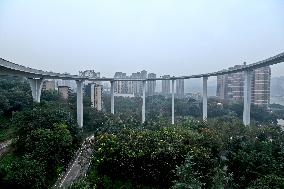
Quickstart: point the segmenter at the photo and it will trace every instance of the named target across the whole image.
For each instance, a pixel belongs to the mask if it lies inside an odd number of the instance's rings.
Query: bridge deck
[[[36,78],[53,79],[74,80],[78,80],[101,81],[146,81],[162,80],[185,79],[198,78],[215,76],[227,74],[241,72],[245,70],[251,70],[284,62],[284,52],[264,60],[238,68],[226,70],[223,70],[215,72],[196,75],[184,76],[165,78],[158,78],[140,79],[128,78],[130,79],[110,78],[95,78],[81,77],[77,75],[61,74],[62,73],[48,72],[44,71],[27,67],[10,62],[4,59],[0,58],[0,75],[15,75],[24,76],[30,78]]]

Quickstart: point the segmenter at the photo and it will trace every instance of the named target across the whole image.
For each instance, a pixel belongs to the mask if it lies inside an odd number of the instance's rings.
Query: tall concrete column
[[[41,92],[42,88],[43,80],[42,78],[35,78],[31,79],[28,79],[32,92],[32,95],[34,102],[40,102]]]
[[[111,92],[110,90],[111,94],[111,113],[114,114],[114,81],[111,81]]]
[[[102,86],[100,85],[101,86],[96,86],[95,91],[95,108],[99,111],[103,110],[102,109]]]
[[[175,84],[175,80],[172,80],[172,124],[176,123],[175,122],[175,118],[174,115],[175,117],[174,113],[175,109],[174,108],[174,92]]]
[[[145,100],[146,86],[146,81],[143,81],[143,93],[142,100],[143,98],[142,109],[142,123],[146,122],[145,121]]]
[[[208,77],[203,77],[203,120],[207,120],[207,83]]]
[[[95,84],[91,84],[91,89],[90,87],[91,92],[90,96],[91,94],[91,107],[94,108],[95,106],[95,99],[94,101],[95,97],[94,99],[95,92],[94,94],[94,88]]]
[[[251,70],[247,70],[245,71],[244,72],[244,106],[243,117],[243,121],[244,125],[249,125],[250,123],[250,115],[251,99]]]
[[[84,82],[82,80],[78,80],[76,81],[77,87],[77,122],[79,127],[82,128],[83,126],[83,86]]]

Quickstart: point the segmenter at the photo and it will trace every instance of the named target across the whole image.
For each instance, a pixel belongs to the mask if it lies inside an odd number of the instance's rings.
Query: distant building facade
[[[142,96],[143,94],[143,82],[141,81],[132,81],[133,88],[133,92],[135,96]],[[142,72],[132,73],[133,74],[129,77],[132,79],[147,79],[147,71],[145,70],[140,71]]]
[[[114,84],[114,91],[115,93],[124,94],[128,93],[128,85],[127,87],[128,82],[126,81],[115,81]],[[116,72],[114,76],[115,79],[126,79],[127,77],[126,78],[126,73],[120,72]]]
[[[46,80],[43,82],[42,89],[43,90],[55,90],[56,88],[56,84],[55,80]]]
[[[277,77],[271,78],[271,96],[278,97],[283,97],[284,95],[284,76],[279,76],[281,77]]]
[[[176,82],[176,97],[179,98],[184,98],[184,79],[177,79]]]
[[[92,102],[91,107],[95,108],[99,111],[102,110],[103,103],[102,99],[103,91],[103,85],[101,85],[101,82],[85,81],[84,84],[84,91],[85,95],[90,97]],[[80,71],[79,74],[81,77],[94,78],[100,78],[100,72],[96,72],[93,70],[86,70],[84,71]]]
[[[91,107],[95,108],[99,111],[102,110],[103,100],[102,102],[103,89],[103,85],[100,85],[102,84],[95,82],[97,83],[92,82],[94,83],[87,83],[89,84],[85,85],[84,90],[85,95],[91,98],[91,103],[92,101]]]
[[[69,96],[69,94],[70,88],[67,86],[58,86],[58,92],[60,96],[62,99],[67,100]]]
[[[136,95],[134,96],[140,96],[141,81],[140,83],[140,81],[133,81],[131,82],[132,88],[132,93]],[[141,76],[140,72],[136,72],[138,73],[132,73],[130,77],[132,79],[140,79],[141,77]]]
[[[141,81],[115,81],[114,90],[116,94],[134,94],[134,96],[142,96],[143,94],[143,82]],[[116,72],[114,76],[114,78],[119,79],[147,79],[147,71],[145,70],[143,70],[140,72],[133,73],[129,76],[127,76],[126,73],[120,72]],[[150,88],[148,87],[147,86],[146,91],[148,91],[152,94],[153,92],[153,95],[155,90],[154,88],[156,87],[155,82],[153,82],[150,84]],[[148,77],[156,77],[156,75],[154,74],[149,74]]]
[[[252,86],[252,103],[258,105],[269,105],[270,101],[270,92],[271,74],[271,70],[269,66],[268,67],[264,67],[254,70],[252,80],[253,85]]]
[[[155,94],[156,84],[156,80],[152,80],[154,81],[147,81],[147,95],[149,96],[153,96]],[[148,79],[154,79],[156,78],[156,74],[152,73],[149,73],[148,75]]]
[[[220,98],[221,99],[227,100],[228,98],[228,74],[224,74],[226,75],[221,75],[217,76],[217,92],[216,96]]]
[[[236,73],[228,74],[217,76],[217,91],[216,93],[219,98],[224,100],[233,101],[239,101],[243,100],[244,92],[244,74],[243,72],[240,72]],[[251,74],[251,100],[252,104],[259,105],[268,105],[270,101],[270,85],[271,71],[269,66],[261,68],[257,69],[255,69]],[[237,65],[235,66],[229,69],[229,70],[243,67],[245,65]]]
[[[76,91],[76,82],[72,80],[65,80],[57,79],[56,81],[56,85],[59,86],[67,86],[71,89],[70,90]],[[70,75],[70,73],[65,72],[64,74],[66,75]]]
[[[171,95],[170,94],[170,80],[162,80],[162,95],[167,96]],[[165,75],[161,77],[164,79],[169,79],[170,77],[170,75]]]

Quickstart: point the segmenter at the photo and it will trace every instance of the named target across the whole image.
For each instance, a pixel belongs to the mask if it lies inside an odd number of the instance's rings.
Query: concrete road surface
[[[75,159],[71,165],[69,167],[65,173],[65,174],[62,175],[56,183],[54,187],[57,188],[67,188],[77,179],[85,174],[90,164],[91,159],[90,158],[93,152],[93,150],[92,146],[94,142],[94,136],[89,136],[91,137],[86,138],[78,152],[76,153],[77,155]]]

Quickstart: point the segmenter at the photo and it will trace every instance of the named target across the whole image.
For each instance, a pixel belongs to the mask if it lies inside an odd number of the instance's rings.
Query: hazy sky
[[[116,71],[122,71],[128,73],[136,72],[144,69],[158,74],[185,75],[189,75],[215,71],[245,62],[252,63],[273,56],[284,51],[284,0],[278,0],[192,0],[75,0],[0,0],[0,57],[19,64],[48,71],[78,73],[78,70],[93,69],[100,71],[103,76],[112,77]],[[284,75],[284,64],[272,67],[273,76]]]

